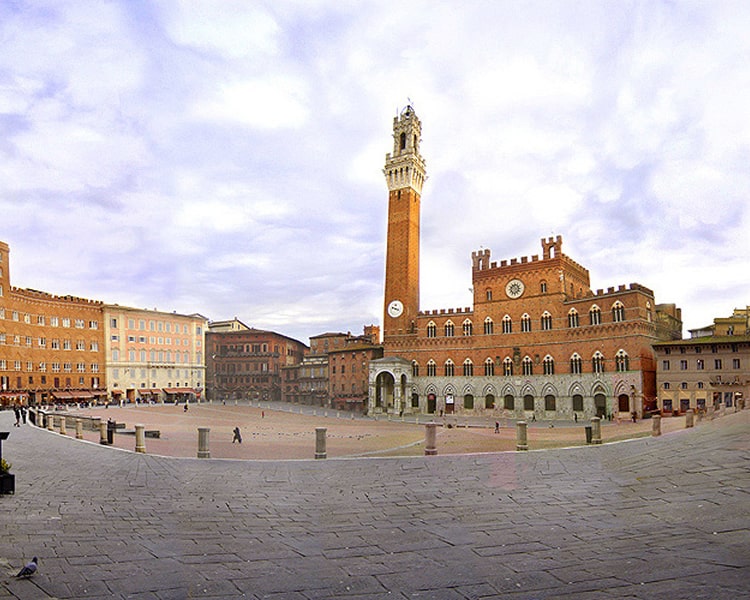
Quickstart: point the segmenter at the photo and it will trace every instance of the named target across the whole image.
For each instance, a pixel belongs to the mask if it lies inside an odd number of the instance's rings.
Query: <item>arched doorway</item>
[[[386,407],[392,407],[394,399],[394,378],[392,374],[386,371],[385,371],[378,374],[376,380],[375,407],[377,409],[383,409]]]
[[[427,396],[427,412],[433,414],[435,413],[436,409],[436,395],[433,393],[429,393]]]
[[[606,395],[599,393],[594,395],[594,400],[596,415],[597,416],[602,418],[606,416]]]
[[[618,398],[618,408],[619,412],[629,413],[631,412],[630,407],[630,397],[626,394],[621,394]]]

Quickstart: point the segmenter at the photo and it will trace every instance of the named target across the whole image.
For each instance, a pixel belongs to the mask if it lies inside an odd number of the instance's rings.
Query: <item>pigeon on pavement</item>
[[[25,577],[27,578],[31,576],[37,571],[38,565],[38,560],[36,556],[31,559],[32,560],[25,565],[18,573],[15,577]]]

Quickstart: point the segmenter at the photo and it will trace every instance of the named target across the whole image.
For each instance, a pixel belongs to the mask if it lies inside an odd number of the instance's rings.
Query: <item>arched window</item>
[[[445,323],[444,328],[445,336],[448,337],[453,337],[454,335],[454,326],[453,322],[449,320]]]
[[[582,361],[581,356],[574,352],[570,359],[570,370],[571,374],[575,374],[580,375],[582,372]]]
[[[512,333],[512,321],[510,316],[509,315],[505,315],[502,320],[502,331],[505,335],[506,334]]]
[[[485,376],[494,376],[494,361],[490,358],[489,357],[485,360],[484,365],[484,372]]]
[[[486,300],[488,301],[492,301],[492,297],[493,297],[491,289],[487,289],[486,292]]]
[[[486,317],[484,321],[484,334],[486,335],[490,335],[494,333],[494,325],[493,321],[490,317]]]
[[[463,323],[463,335],[466,336],[471,336],[473,332],[473,327],[472,322],[468,319],[466,319]]]
[[[612,316],[613,322],[621,322],[625,320],[625,310],[624,306],[620,301],[616,301],[612,308]]]
[[[620,372],[624,372],[630,370],[629,363],[629,356],[624,350],[620,349],[617,353],[615,357],[616,371]]]
[[[522,375],[527,376],[533,375],[533,361],[529,356],[525,356],[522,362]]]
[[[541,281],[540,284],[540,291],[542,294],[546,294],[547,292],[547,282],[545,281]]]
[[[419,376],[419,365],[415,359],[413,362],[412,360],[412,374],[415,378]]]
[[[597,325],[601,324],[601,311],[598,306],[594,305],[589,311],[590,325]]]
[[[487,394],[485,397],[485,409],[494,409],[495,405],[495,396],[492,394]]]
[[[430,359],[427,364],[427,375],[428,377],[432,377],[436,376],[436,364],[434,360]]]
[[[512,376],[513,374],[513,362],[511,358],[507,357],[506,357],[503,362],[503,375],[506,376]]]
[[[592,369],[594,373],[604,373],[604,356],[598,350],[594,355],[592,359]]]
[[[546,310],[541,317],[541,326],[542,330],[552,330],[552,318],[551,314]]]
[[[544,375],[554,375],[554,359],[550,355],[546,355],[543,361],[543,371]]]
[[[465,394],[464,397],[464,409],[471,410],[474,408],[474,396],[471,394]]]
[[[472,361],[468,358],[464,361],[463,366],[463,374],[466,378],[467,377],[473,376],[473,365]]]
[[[449,359],[445,362],[444,367],[444,374],[446,377],[450,377],[454,376],[454,365],[453,360]]]
[[[568,328],[575,328],[579,327],[579,315],[576,309],[572,308],[568,314]]]
[[[556,399],[554,395],[548,394],[549,395],[545,395],[545,410],[548,411],[555,411],[556,409]]]
[[[504,396],[504,408],[507,410],[514,410],[514,396],[512,395],[508,394]]]
[[[430,321],[427,326],[427,336],[428,338],[432,338],[436,337],[436,326],[434,322]]]
[[[529,315],[525,313],[525,314],[522,315],[521,320],[521,331],[524,332],[530,332],[531,330],[531,319]]]

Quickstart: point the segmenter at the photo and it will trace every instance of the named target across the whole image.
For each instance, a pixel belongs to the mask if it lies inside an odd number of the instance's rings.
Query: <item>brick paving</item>
[[[259,461],[181,458],[139,454],[77,441],[29,426],[14,429],[11,412],[0,413],[0,429],[12,432],[2,449],[16,476],[16,495],[0,497],[0,598],[134,598],[373,599],[566,598],[582,600],[606,598],[735,599],[750,596],[750,411],[732,414],[693,428],[616,444],[540,451],[422,457]],[[17,580],[11,575],[34,554],[40,558],[40,570],[31,580]]]

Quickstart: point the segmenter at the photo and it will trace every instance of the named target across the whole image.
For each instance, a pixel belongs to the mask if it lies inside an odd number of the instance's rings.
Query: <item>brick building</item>
[[[304,343],[281,334],[249,327],[236,319],[234,324],[219,320],[215,331],[213,323],[210,323],[206,337],[206,353],[207,385],[209,397],[212,401],[257,400],[280,400],[282,385],[281,373],[283,368],[300,363],[308,348]]]
[[[371,360],[382,357],[382,347],[379,343],[380,329],[376,325],[365,326],[363,334],[359,336],[340,332],[329,332],[310,337],[310,351],[300,364],[283,369],[283,400],[288,402],[360,412],[366,410],[369,385],[369,364]]]
[[[114,304],[107,304],[103,306],[106,349],[107,379],[110,396],[114,402],[156,401],[179,402],[201,400],[205,383],[204,341],[207,323],[207,318],[197,313],[188,315],[127,307]]]
[[[472,253],[473,306],[424,311],[419,307],[419,223],[422,186],[425,180],[425,162],[419,152],[422,126],[412,107],[405,108],[393,121],[393,152],[387,154],[384,172],[389,192],[383,337],[384,358],[372,361],[369,376],[369,411],[374,412],[450,413],[537,419],[565,419],[636,412],[639,416],[656,404],[656,367],[652,343],[681,338],[681,313],[674,305],[656,303],[653,291],[637,283],[592,291],[587,270],[562,252],[562,236],[542,240],[542,254],[493,262],[490,250],[485,249]]]
[[[105,353],[102,302],[67,295],[59,296],[35,290],[11,287],[9,245],[0,241],[0,403],[7,405],[17,403],[40,404],[56,402],[73,402],[96,401],[106,397]]]
[[[711,326],[691,331],[691,338],[658,343],[654,345],[657,361],[658,409],[664,415],[683,414],[689,409],[696,411],[706,411],[711,407],[742,408],[750,395],[750,306],[740,309],[735,309],[730,317],[716,318]]]

